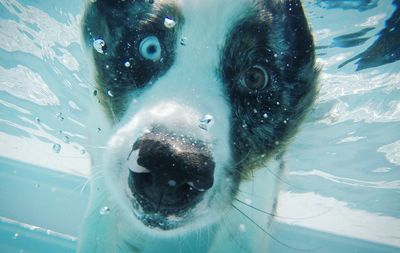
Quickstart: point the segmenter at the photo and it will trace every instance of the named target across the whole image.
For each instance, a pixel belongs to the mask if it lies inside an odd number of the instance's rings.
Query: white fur
[[[235,249],[225,252],[242,252],[230,237],[240,238],[239,228],[243,228],[237,217],[244,218],[238,212],[232,209],[228,194],[233,182],[227,176],[227,169],[232,166],[230,144],[230,109],[224,93],[222,83],[215,74],[220,60],[220,50],[234,21],[244,13],[255,2],[251,0],[181,0],[177,3],[186,19],[180,36],[187,38],[186,46],[177,46],[175,63],[169,71],[138,97],[132,100],[120,124],[112,128],[103,113],[96,109],[92,121],[102,128],[101,132],[93,134],[94,147],[91,151],[93,164],[93,175],[91,179],[91,198],[79,249],[80,253],[167,252],[194,252],[192,241],[198,246],[198,252],[219,252],[223,249]],[[165,231],[147,227],[136,217],[142,215],[141,210],[134,210],[130,204],[133,197],[127,185],[128,169],[132,164],[127,159],[135,140],[148,130],[155,122],[160,122],[178,134],[189,135],[209,143],[216,164],[214,176],[214,186],[204,194],[204,198],[186,218],[188,223],[181,228]],[[241,189],[259,192],[267,192],[271,195],[260,198],[262,209],[272,210],[272,205],[275,200],[275,177],[269,175],[270,182],[261,181],[243,185]],[[199,121],[206,113],[215,117],[215,124],[207,132],[199,127]],[[256,230],[258,234],[253,236],[259,240],[267,240],[265,233]],[[110,214],[101,215],[100,211],[101,207],[110,207]],[[250,252],[264,252],[266,247],[262,247]],[[262,215],[263,226],[270,220]],[[126,247],[125,241],[139,250]],[[106,149],[95,148],[106,144]],[[267,177],[259,177],[263,180]]]

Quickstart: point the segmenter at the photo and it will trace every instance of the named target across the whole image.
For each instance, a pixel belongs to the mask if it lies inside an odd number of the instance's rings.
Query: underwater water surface
[[[282,183],[277,220],[265,235],[270,241],[270,252],[400,252],[400,60],[400,0],[303,0],[303,4],[315,39],[318,61],[321,68],[320,92],[315,105],[285,154],[285,176],[280,179]],[[80,44],[80,18],[84,5],[83,1],[0,0],[0,252],[74,252],[80,227],[88,199],[88,177],[90,165],[87,140],[89,134],[101,134],[101,129],[89,127],[86,122],[90,103],[88,98],[94,91],[89,65]],[[259,228],[242,216],[238,221],[244,240]],[[249,213],[258,212],[242,204],[242,211]],[[248,192],[248,198],[257,198],[256,194]],[[237,242],[239,246],[246,247],[246,243]]]

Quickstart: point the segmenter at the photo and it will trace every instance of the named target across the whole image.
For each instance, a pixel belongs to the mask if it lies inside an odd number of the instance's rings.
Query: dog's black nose
[[[205,191],[211,188],[213,184],[213,177],[215,164],[212,157],[210,150],[204,142],[190,138],[178,136],[163,132],[152,133],[145,134],[133,147],[138,151],[136,164],[142,167],[140,173],[136,170],[131,168],[129,184],[133,194],[137,196],[142,207],[145,211],[158,212],[168,212],[169,209],[171,213],[182,210],[194,205],[198,201]]]

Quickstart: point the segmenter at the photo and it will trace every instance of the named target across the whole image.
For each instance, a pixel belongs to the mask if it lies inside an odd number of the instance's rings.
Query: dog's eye
[[[264,88],[268,83],[269,79],[269,76],[266,70],[262,67],[258,65],[254,65],[246,70],[242,75],[240,81],[241,85],[251,90],[260,90]]]
[[[139,46],[139,51],[140,53],[145,59],[150,60],[155,62],[156,61],[160,59],[161,55],[161,48],[160,43],[157,37],[155,36],[148,36],[142,40]]]

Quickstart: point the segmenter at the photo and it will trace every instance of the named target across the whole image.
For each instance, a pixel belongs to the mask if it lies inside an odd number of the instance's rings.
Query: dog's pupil
[[[148,45],[147,52],[149,54],[154,54],[156,51],[157,50],[155,45],[150,45],[149,47]]]
[[[249,69],[246,75],[246,79],[245,81],[248,88],[252,89],[256,89],[262,87],[265,81],[264,73],[259,69],[257,68],[252,68],[250,69]]]

